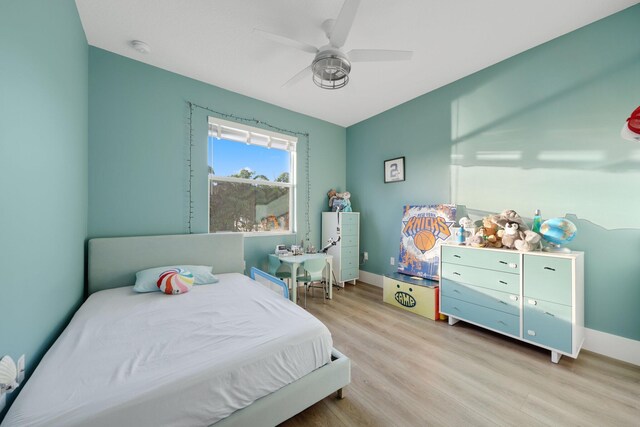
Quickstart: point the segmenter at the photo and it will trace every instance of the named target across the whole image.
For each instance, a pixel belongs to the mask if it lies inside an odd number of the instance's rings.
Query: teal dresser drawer
[[[342,227],[340,230],[340,234],[341,234],[343,239],[347,236],[357,236],[358,234],[358,229],[355,225],[351,225],[346,227]]]
[[[524,296],[529,298],[540,299],[566,305],[572,305],[572,260],[566,258],[546,256],[524,255]]]
[[[568,306],[530,298],[525,298],[524,302],[523,317],[523,339],[568,353],[572,353],[572,308]]]
[[[342,268],[340,275],[340,279],[341,281],[345,281],[357,279],[359,278],[359,272],[357,267],[353,268]]]
[[[347,257],[343,255],[341,258],[340,267],[343,270],[356,268],[356,270],[359,266],[359,261],[357,257]]]
[[[491,309],[442,295],[441,300],[441,312],[460,319],[469,321],[488,328],[510,335],[519,337],[519,316],[512,315],[504,312]]]
[[[343,213],[341,216],[341,225],[342,227],[350,225],[357,226],[359,221],[358,220],[359,218],[357,214],[353,214]]]
[[[468,248],[465,247],[442,245],[442,262],[481,268],[519,274],[520,272],[520,255],[517,253],[495,250]]]
[[[341,252],[341,259],[344,260],[349,260],[347,259],[359,261],[359,257],[358,250],[357,246],[348,246],[350,247],[345,247]]]
[[[345,222],[344,217],[340,227],[340,231],[344,237],[344,235],[351,235],[358,234],[358,218],[354,216],[349,216]]]
[[[442,295],[458,299],[460,300],[518,316],[520,312],[520,303],[519,292],[516,294],[510,294],[503,292],[496,291],[491,289],[457,283],[448,279],[441,279],[441,289]]]
[[[341,238],[341,245],[344,249],[344,247],[357,246],[358,244],[358,236],[356,235],[343,235]]]
[[[446,263],[442,262],[442,266],[441,277],[463,283],[470,284],[513,294],[520,294],[520,275],[511,273],[507,273],[462,265]]]

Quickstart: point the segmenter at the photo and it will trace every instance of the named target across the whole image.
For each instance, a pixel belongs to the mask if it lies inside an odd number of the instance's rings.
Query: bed
[[[89,297],[45,356],[10,409],[2,425],[64,425],[119,426],[172,425],[261,426],[278,424],[334,392],[350,383],[350,360],[332,347],[331,335],[323,324],[301,308],[244,275],[243,236],[207,234],[94,239],[89,242]],[[220,282],[214,284],[194,286],[187,294],[170,296],[157,292],[139,294],[132,291],[136,271],[151,267],[180,264],[211,265]]]

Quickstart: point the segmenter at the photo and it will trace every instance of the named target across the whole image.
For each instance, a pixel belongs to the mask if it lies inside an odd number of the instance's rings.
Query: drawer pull
[[[452,256],[456,257],[454,258],[461,258],[461,256],[456,254]]]
[[[515,295],[510,295],[509,298],[514,301],[518,301],[519,299],[519,297]]]
[[[457,289],[452,290],[456,293],[460,293],[461,292]]]
[[[454,275],[461,276],[461,274],[457,272],[453,272]]]
[[[453,309],[459,311],[461,310],[457,307],[455,306],[454,306]]]
[[[397,286],[398,290],[400,287],[400,285],[398,283]]]
[[[533,330],[528,330],[527,333],[530,336],[536,336],[536,332]]]
[[[504,301],[500,300],[497,301],[500,303],[506,305],[508,305],[508,303]]]
[[[414,290],[411,288],[409,288],[409,291],[411,292]]]
[[[515,263],[509,263],[505,261],[500,261],[498,262],[504,265],[506,265],[510,268],[517,268],[517,264]]]
[[[504,321],[500,320],[496,322],[499,323],[503,325],[507,326],[507,325]]]
[[[532,299],[529,299],[528,302],[528,304],[533,305],[537,305],[537,301]]]
[[[545,270],[556,271],[556,269],[550,267],[546,267],[546,265],[544,268]]]
[[[508,283],[504,281],[500,280],[499,283],[507,285]]]
[[[555,317],[555,315],[546,311],[543,313],[546,315],[552,316],[550,317]]]

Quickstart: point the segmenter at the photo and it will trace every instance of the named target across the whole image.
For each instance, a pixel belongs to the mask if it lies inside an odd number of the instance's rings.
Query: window
[[[296,148],[297,138],[237,123],[209,117],[208,154],[209,178],[209,232],[251,232],[260,233],[295,232],[295,188]]]

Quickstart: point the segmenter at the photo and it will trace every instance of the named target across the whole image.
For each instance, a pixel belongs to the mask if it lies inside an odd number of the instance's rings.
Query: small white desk
[[[317,253],[315,254],[308,254],[293,256],[287,256],[271,254],[269,256],[277,257],[282,263],[286,264],[290,267],[292,280],[292,288],[290,294],[290,298],[293,302],[297,302],[297,269],[305,260],[321,258],[326,259],[328,275],[327,273],[328,287],[328,298],[332,300],[332,288],[333,284],[332,275],[332,256],[324,253]]]

